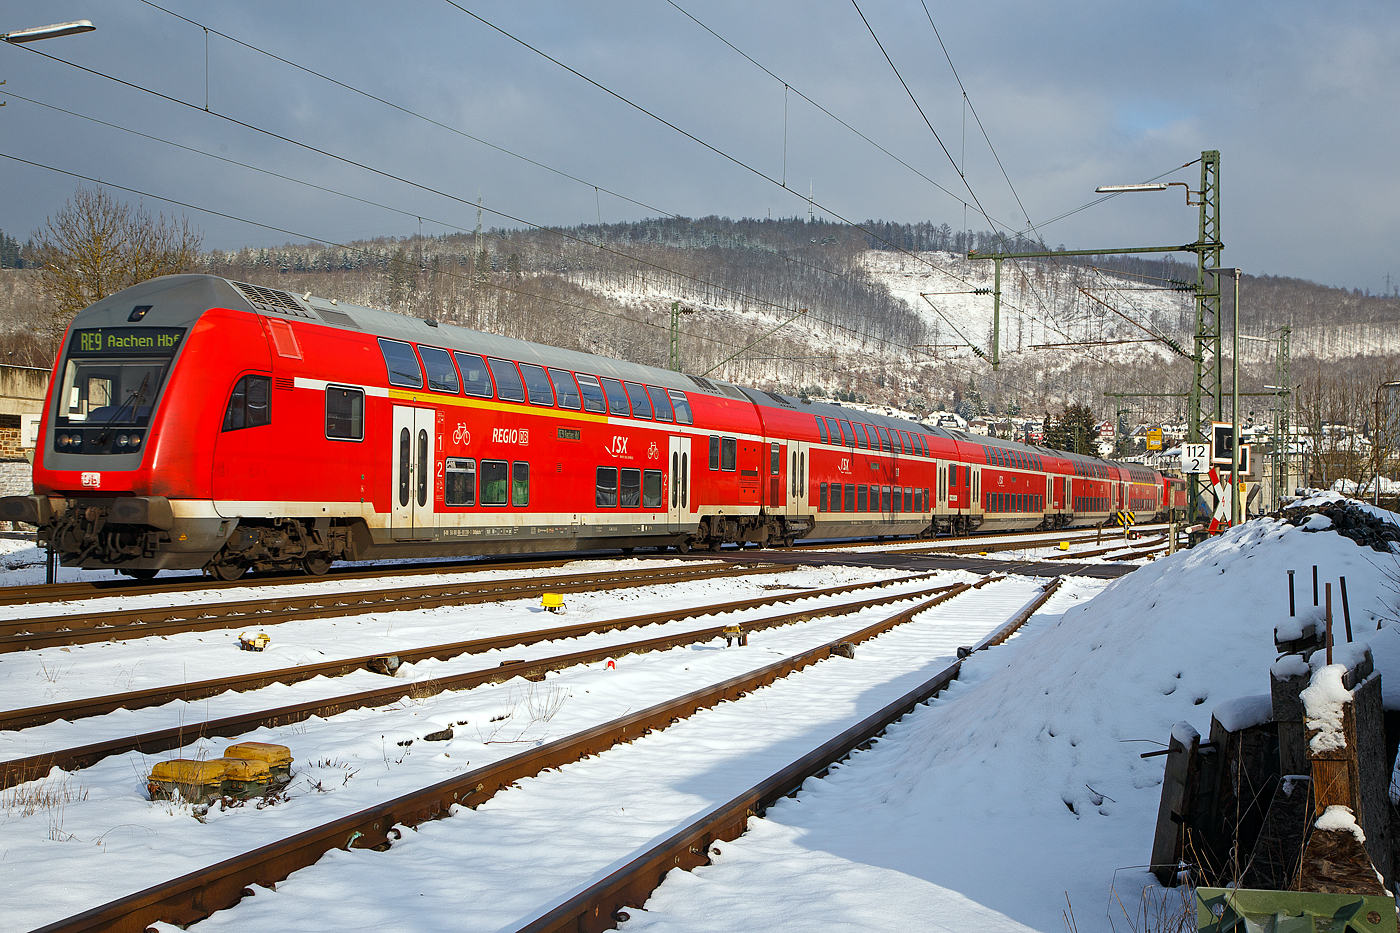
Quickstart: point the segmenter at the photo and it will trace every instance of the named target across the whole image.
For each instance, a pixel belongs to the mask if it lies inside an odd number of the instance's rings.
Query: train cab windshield
[[[132,452],[140,446],[139,435],[127,432],[116,434],[116,428],[144,428],[149,424],[154,405],[185,329],[167,328],[112,328],[74,331],[57,399],[55,447],[73,453]]]

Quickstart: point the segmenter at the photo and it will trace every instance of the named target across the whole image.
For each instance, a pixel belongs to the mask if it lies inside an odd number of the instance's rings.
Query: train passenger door
[[[669,480],[667,492],[668,521],[672,532],[684,530],[692,523],[691,515],[694,510],[692,502],[691,460],[690,456],[691,437],[672,434],[669,439]]]
[[[766,505],[771,512],[781,514],[786,503],[786,498],[784,485],[782,445],[776,442],[770,442],[767,470],[769,476],[768,495]]]
[[[435,415],[433,410],[406,406],[394,406],[393,411],[392,458],[392,504],[390,522],[392,537],[397,540],[428,538],[434,525],[435,439]]]
[[[786,514],[792,518],[806,514],[808,501],[807,470],[807,444],[803,442],[793,441],[788,443],[788,473],[787,484],[788,490]]]
[[[1064,500],[1064,494],[1065,480],[1063,476],[1054,476],[1053,510],[1057,511],[1061,511],[1065,509]]]

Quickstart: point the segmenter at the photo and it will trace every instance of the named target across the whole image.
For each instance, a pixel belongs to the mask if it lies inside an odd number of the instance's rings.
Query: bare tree
[[[90,190],[81,186],[54,218],[47,218],[45,229],[33,233],[33,258],[38,266],[41,286],[49,302],[48,335],[56,340],[77,312],[110,294],[150,278],[189,271],[197,264],[202,235],[191,228],[187,218],[154,217],[142,207],[123,204],[103,189]]]

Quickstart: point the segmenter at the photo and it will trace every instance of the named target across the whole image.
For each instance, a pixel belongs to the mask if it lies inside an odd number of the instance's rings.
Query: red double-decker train
[[[732,543],[767,544],[805,537],[904,536],[1094,525],[1122,509],[1161,516],[1175,504],[1173,480],[1146,468],[951,431],[918,423],[313,297],[201,275],[156,278],[106,298],[78,314],[66,336],[52,378],[34,462],[34,495],[0,499],[0,518],[32,523],[65,565],[114,569],[136,577],[192,567],[229,580],[251,569],[325,572],[334,560],[661,546],[686,551]]]

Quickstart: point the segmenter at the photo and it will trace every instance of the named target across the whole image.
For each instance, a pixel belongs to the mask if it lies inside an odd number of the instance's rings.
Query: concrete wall
[[[50,370],[36,368],[0,365],[0,415],[16,416],[27,413],[37,413],[41,411],[44,398],[47,391],[50,375]]]

